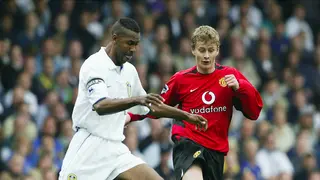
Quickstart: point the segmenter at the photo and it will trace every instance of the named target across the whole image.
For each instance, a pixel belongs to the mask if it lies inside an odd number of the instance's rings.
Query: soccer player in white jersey
[[[207,120],[201,116],[191,114],[163,104],[163,100],[161,96],[156,94],[146,94],[139,79],[138,74],[134,66],[127,62],[132,58],[140,39],[140,29],[136,22],[129,18],[121,18],[112,26],[112,40],[106,47],[102,47],[99,51],[92,55],[85,61],[80,70],[79,92],[72,115],[73,127],[76,132],[70,144],[62,165],[59,178],[61,180],[110,180],[114,179],[153,180],[162,179],[153,169],[149,167],[140,159],[131,154],[129,150],[122,142],[124,139],[123,130],[126,118],[128,117],[127,111],[137,114],[144,115],[150,115],[157,118],[162,117],[167,117],[174,118],[178,120],[185,120],[196,125],[201,129],[207,129]]]

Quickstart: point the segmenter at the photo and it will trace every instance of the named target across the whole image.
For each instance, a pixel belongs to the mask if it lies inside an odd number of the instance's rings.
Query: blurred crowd
[[[77,95],[79,69],[86,58],[110,41],[110,26],[120,17],[133,17],[141,27],[141,43],[132,62],[136,67],[146,92],[160,93],[164,84],[175,72],[196,65],[191,52],[190,39],[193,30],[200,25],[211,25],[219,32],[221,44],[219,56],[216,60],[219,64],[237,67],[261,93],[264,101],[264,107],[259,118],[256,122],[248,120],[238,111],[234,112],[229,132],[230,150],[225,159],[225,179],[272,179],[320,179],[320,130],[320,15],[320,1],[310,0],[141,0],[80,1],[69,0],[2,0],[0,4],[0,78],[0,179],[49,180],[56,180],[68,145],[73,135],[71,115]],[[172,142],[170,138],[171,119],[154,120],[148,119],[143,121],[133,123],[123,130],[126,136],[125,142],[133,154],[142,158],[163,177],[168,180],[173,179],[172,160]]]

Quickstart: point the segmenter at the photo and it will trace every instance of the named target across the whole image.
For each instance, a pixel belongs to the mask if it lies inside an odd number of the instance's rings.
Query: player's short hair
[[[137,33],[140,33],[140,28],[138,24],[134,19],[128,18],[120,18],[119,20],[115,22],[116,23],[112,26],[111,33],[114,34],[123,34],[125,30],[129,30]]]
[[[192,35],[191,39],[191,43],[192,49],[195,49],[196,43],[200,41],[201,42],[213,41],[213,42],[219,49],[220,44],[219,35],[217,31],[213,28],[209,26],[205,25],[201,26],[198,26],[200,27],[196,28]]]

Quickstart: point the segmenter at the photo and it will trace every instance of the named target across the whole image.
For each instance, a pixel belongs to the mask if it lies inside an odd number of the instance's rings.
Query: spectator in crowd
[[[161,150],[160,155],[161,153],[161,159],[159,164],[155,169],[160,176],[167,180],[173,180],[175,179],[174,174],[174,172],[169,165],[169,162],[172,162],[168,159],[170,159],[171,151],[171,146],[165,144],[161,146]]]
[[[8,169],[5,171],[0,175],[0,179],[7,179],[9,180],[20,179],[24,176],[23,167],[25,159],[25,157],[17,153],[16,153],[14,154],[13,154],[8,163]]]
[[[309,24],[305,19],[306,11],[302,4],[298,4],[294,7],[293,11],[293,15],[287,20],[286,25],[286,34],[287,32],[289,39],[300,34],[298,33],[302,33],[303,35],[303,41],[302,39],[303,48],[308,51],[312,51],[314,48],[313,37],[313,33]]]
[[[306,178],[311,179],[311,176],[313,172],[317,167],[317,164],[315,156],[311,153],[308,153],[304,155],[302,161],[303,162],[301,170],[295,173],[294,178],[294,180],[302,179]]]
[[[293,166],[288,157],[286,154],[278,150],[275,145],[275,140],[276,136],[273,131],[270,131],[266,136],[262,145],[262,149],[260,149],[257,153],[256,158],[257,164],[261,169],[261,173],[263,178],[266,179],[278,178],[280,179],[293,176],[294,170]]]
[[[273,110],[274,111],[273,122],[274,126],[273,129],[275,133],[276,135],[277,133],[277,138],[275,139],[276,147],[276,148],[285,153],[286,153],[294,146],[295,142],[295,136],[293,128],[290,125],[287,120],[287,118],[286,109],[282,108],[278,106],[278,107]]]
[[[17,79],[19,75],[23,69],[23,56],[21,47],[19,45],[15,45],[11,47],[9,62],[3,65],[1,72],[2,76],[1,77],[1,82],[4,89],[4,92],[6,92],[15,86],[16,84]]]
[[[256,157],[259,146],[258,141],[252,138],[250,139],[245,140],[244,144],[245,160],[242,161],[240,167],[241,168],[240,172],[243,178],[247,176],[246,173],[249,172],[253,175],[254,179],[259,180],[263,179],[262,177],[261,170],[256,161]]]

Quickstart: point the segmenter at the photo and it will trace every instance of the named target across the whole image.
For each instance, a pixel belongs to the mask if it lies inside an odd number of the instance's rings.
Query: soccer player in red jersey
[[[177,180],[199,180],[203,179],[210,180],[219,180],[223,179],[224,156],[226,155],[229,149],[228,144],[228,131],[232,116],[233,106],[238,110],[242,111],[243,115],[252,120],[257,119],[263,106],[263,102],[259,93],[247,79],[236,69],[232,67],[222,66],[216,63],[215,59],[219,53],[219,36],[216,30],[209,26],[201,26],[194,30],[192,37],[192,52],[195,57],[196,62],[196,66],[189,69],[178,72],[172,76],[163,89],[161,95],[165,99],[164,103],[173,106],[178,105],[178,108],[191,113],[200,115],[208,120],[208,129],[205,131],[200,131],[194,125],[184,121],[174,121],[172,128],[172,139],[175,144],[173,151],[173,159],[175,175]]]

